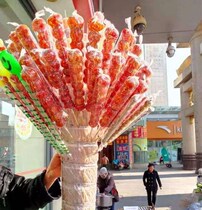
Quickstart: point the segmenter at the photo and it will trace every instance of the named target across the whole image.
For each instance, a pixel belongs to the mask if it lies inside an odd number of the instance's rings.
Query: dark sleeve
[[[115,184],[113,176],[112,175],[108,181],[108,182],[107,186],[104,191],[107,193],[110,193],[113,188],[115,187]]]
[[[100,184],[101,186],[100,181],[100,177],[98,177],[97,180],[97,186],[100,190]]]
[[[159,187],[162,187],[162,185],[158,172],[156,172],[157,180]]]
[[[23,208],[33,209],[37,209],[42,208],[52,201],[52,200],[57,199],[61,196],[61,191],[60,187],[59,180],[56,180],[54,184],[52,185],[48,191],[46,189],[43,182],[45,172],[42,173],[35,178],[33,179],[26,179],[23,177],[15,175],[13,180],[10,185],[10,187],[9,200],[15,202],[15,203]]]
[[[143,177],[143,183],[145,187],[147,183],[146,178],[147,180],[147,172],[145,170]]]

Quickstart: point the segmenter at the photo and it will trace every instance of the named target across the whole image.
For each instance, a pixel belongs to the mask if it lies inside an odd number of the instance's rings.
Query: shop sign
[[[129,151],[128,144],[117,144],[117,149],[115,149],[119,152],[122,152]]]
[[[134,130],[132,132],[132,138],[146,138],[147,136],[147,131],[146,126],[136,126]]]
[[[182,139],[182,128],[181,121],[179,120],[175,121],[148,121],[147,124],[147,138],[150,139],[171,139],[175,140],[176,139]]]
[[[128,137],[127,135],[123,135],[121,136],[116,139],[116,145],[115,143],[116,147],[115,146],[116,153],[116,159],[119,159],[119,161],[127,161],[128,163],[129,159],[129,146]]]
[[[128,136],[126,135],[121,135],[123,136],[119,136],[116,140],[116,144],[128,144]]]

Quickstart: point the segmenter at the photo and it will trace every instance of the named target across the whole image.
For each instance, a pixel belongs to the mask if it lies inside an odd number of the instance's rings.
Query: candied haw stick
[[[107,95],[108,89],[110,85],[110,77],[107,75],[103,74],[99,74],[97,78],[93,95],[93,99],[91,100],[95,101],[95,104],[92,105],[89,111],[91,112],[91,114],[89,124],[91,127],[95,127],[98,125],[99,119],[105,104],[105,100]]]
[[[62,15],[61,15],[58,13],[54,13],[50,15],[47,21],[50,26],[52,29],[52,34],[53,36],[56,40],[56,47],[58,50],[62,47],[66,48],[68,45],[67,39],[65,34],[65,30],[64,28]]]
[[[63,74],[61,70],[60,63],[60,62],[55,51],[51,49],[44,49],[41,53],[41,59],[45,65],[45,68],[48,69],[48,74],[47,79],[52,86],[58,89],[59,89],[59,93],[60,99],[62,102],[65,108],[72,108],[73,106],[73,102],[72,102],[68,87],[67,88],[66,84],[63,79]]]
[[[15,43],[11,41],[8,45],[7,48],[8,51],[14,55],[17,60],[19,59],[20,55],[20,51],[18,51],[18,49]]]
[[[137,56],[140,56],[142,54],[142,50],[140,46],[141,45],[135,44],[134,45],[131,49],[131,52]]]
[[[41,60],[42,60],[44,64],[46,69],[48,69],[48,80],[51,85],[57,89],[61,88],[64,84],[63,80],[62,79],[63,75],[61,69],[60,62],[55,51],[51,49],[45,49],[41,51]]]
[[[21,55],[20,61],[21,65],[25,65],[29,67],[30,67],[31,62],[32,64],[31,66],[33,67],[34,63],[33,65],[32,59],[38,67],[40,71],[45,77],[51,86],[57,89],[61,87],[62,86],[61,81],[61,77],[60,73],[56,72],[55,74],[55,69],[48,63],[48,59],[47,61],[46,58],[47,56],[47,60],[50,56],[51,55],[48,55],[49,50],[52,52],[51,49],[47,49],[46,50],[46,55],[44,52],[44,56],[41,56],[41,52],[34,50],[30,53],[31,57],[31,58],[26,54],[22,56]]]
[[[84,46],[83,40],[84,30],[84,21],[83,17],[82,17],[75,12],[74,12],[72,17],[70,17],[64,20],[69,27],[70,29],[70,33],[71,41],[70,45],[72,49],[78,48],[76,49],[82,50]]]
[[[87,84],[88,91],[87,98],[87,111],[92,102],[92,99],[95,82],[100,71],[103,71],[99,68],[101,68],[102,62],[102,53],[99,51],[95,49],[91,48],[89,48],[89,50],[86,54],[86,58],[85,67],[86,67],[84,71],[85,78],[84,78]]]
[[[127,117],[126,115],[124,121],[121,123],[125,123],[127,121],[133,116],[147,104],[151,99],[146,98],[148,97],[144,97],[141,99],[142,100],[138,102],[133,108],[130,112],[131,113],[128,113]]]
[[[63,19],[61,15],[57,13],[54,13],[50,15],[47,21],[50,26],[52,29],[52,34],[55,39],[55,44],[56,48],[58,51],[58,55],[61,60],[60,59],[60,63],[63,68],[63,74],[65,75],[63,81],[66,83],[70,83],[70,72],[69,65],[67,48],[68,46],[68,41],[66,37],[65,30],[63,23]]]
[[[127,53],[131,50],[131,46],[132,48],[134,41],[135,43],[135,38],[131,30],[126,28],[125,27],[122,31],[116,46],[116,50],[117,52],[121,52],[124,56],[127,56]]]
[[[38,99],[48,115],[50,117],[51,121],[55,122],[58,127],[62,127],[64,125],[65,121],[64,117],[63,116],[62,106],[61,105],[53,93],[47,85],[46,81],[40,75],[37,71],[39,71],[35,68],[31,68],[24,66],[23,65],[22,77],[29,85],[32,91],[32,92],[36,93],[36,95]]]
[[[74,97],[74,101],[75,107],[79,111],[84,109],[85,108],[85,104],[84,95],[85,97],[83,78],[83,56],[81,51],[77,49],[71,49],[73,50],[69,50],[68,57],[71,74],[71,84],[73,88]]]
[[[122,53],[112,53],[111,61],[110,63],[109,70],[109,74],[111,78],[111,85],[116,81],[120,73],[124,63],[125,63],[125,59],[124,58],[121,54]]]
[[[145,65],[141,67],[135,75],[139,77],[140,79],[144,79],[146,76],[146,78],[150,78],[152,74],[152,71],[150,67],[146,65]]]
[[[130,97],[138,85],[138,81],[137,77],[133,76],[134,77],[128,77],[124,82],[120,88],[112,99],[110,106],[107,108],[100,121],[100,125],[103,127],[107,127],[110,126],[111,123],[122,107]]]
[[[37,115],[38,115],[43,122],[45,122],[45,120],[43,116],[41,114],[39,110],[36,106],[32,98],[29,93],[28,93],[26,89],[20,81],[18,77],[14,75],[12,75],[11,78],[12,81],[16,86],[19,91],[21,91],[21,92],[23,95],[28,101],[32,107],[32,109],[36,110]]]
[[[89,42],[87,43],[87,47],[90,46],[96,48],[98,48],[98,42],[99,42],[101,38],[101,34],[100,32],[105,28],[104,21],[104,15],[100,12],[96,12],[93,17],[93,18],[90,19],[88,23],[88,40]]]
[[[107,24],[110,25],[106,28],[105,33],[105,41],[104,39],[102,54],[103,52],[103,67],[104,71],[108,71],[107,70],[109,66],[109,62],[111,57],[111,53],[113,49],[118,38],[119,34],[118,30],[110,23]]]
[[[110,103],[112,98],[116,93],[119,89],[125,80],[130,76],[134,76],[137,72],[141,64],[137,59],[137,58],[131,55],[129,55],[126,61],[126,63],[121,70],[121,71],[120,75],[118,79],[110,90],[108,94],[108,100],[106,105],[107,107]]]
[[[53,46],[53,40],[51,38],[51,33],[50,33],[48,25],[44,19],[39,17],[36,17],[32,22],[32,28],[33,30],[36,34],[38,41],[40,47],[44,49],[51,48],[52,50]]]
[[[22,52],[21,51],[23,47],[16,33],[16,31],[12,31],[9,35],[9,39],[14,43],[16,47],[18,52]]]
[[[20,41],[22,45],[29,54],[32,50],[37,49],[39,48],[38,44],[31,31],[27,25],[21,24],[23,25],[19,25],[16,29],[16,32],[17,36]]]

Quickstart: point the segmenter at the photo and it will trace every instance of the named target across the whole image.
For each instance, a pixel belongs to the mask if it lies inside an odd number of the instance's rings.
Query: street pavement
[[[170,169],[165,166],[161,166],[157,165],[156,169],[159,173],[163,187],[161,191],[159,188],[157,199],[156,210],[166,210],[170,209],[175,210],[182,210],[186,209],[185,204],[187,199],[190,199],[192,192],[196,185],[196,175],[194,171],[187,171],[183,170],[181,165],[177,164],[173,164],[173,168]],[[147,201],[146,192],[142,180],[143,172],[147,169],[147,165],[136,165],[134,169],[128,170],[114,171],[110,171],[113,173],[116,185],[120,195],[120,200],[115,206],[115,210],[121,210],[125,206],[147,206]]]

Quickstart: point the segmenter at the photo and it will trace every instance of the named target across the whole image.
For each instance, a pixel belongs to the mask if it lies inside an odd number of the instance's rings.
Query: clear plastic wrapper
[[[7,87],[5,87],[6,93],[16,104],[30,120],[33,124],[41,133],[47,140],[58,152],[62,154],[66,154],[67,153],[67,149],[63,142],[60,139],[60,143],[59,141],[55,141],[56,137],[52,134],[47,126],[41,113],[41,112],[42,111],[38,112],[39,105],[36,105],[36,100],[33,101],[32,98],[27,97],[27,94],[29,94],[17,77],[14,74],[12,77],[13,84],[16,84],[16,88],[12,87],[11,82],[10,84],[6,77],[5,80],[5,84],[6,82]]]
[[[59,51],[62,45],[64,48],[68,47],[68,43],[67,38],[65,33],[65,29],[63,23],[63,19],[62,15],[53,11],[48,8],[45,8],[46,11],[50,13],[50,15],[48,19],[47,18],[47,23],[48,23],[52,30],[52,34],[55,39],[56,47]]]
[[[118,38],[119,34],[118,30],[114,27],[115,26],[108,21],[105,21],[106,26],[105,33],[105,39],[103,43],[103,47],[102,51],[103,55],[103,62],[102,69],[103,67],[104,71],[107,71],[110,63],[111,53],[113,50],[116,42]]]
[[[111,60],[109,68],[109,72],[108,72],[111,78],[111,85],[117,80],[123,66],[124,63],[125,65],[125,58],[120,54],[122,53],[112,53],[111,58]]]
[[[116,51],[119,52],[120,52],[126,57],[128,52],[130,51],[134,44],[136,42],[135,37],[131,29],[131,22],[130,18],[126,18],[128,19],[125,19],[126,25],[127,23],[128,28],[124,28],[121,32],[120,36],[116,45]]]
[[[75,107],[77,110],[83,110],[85,107],[85,101],[84,97],[85,93],[84,91],[83,72],[83,59],[82,52],[78,49],[71,49],[73,50],[69,50],[68,54],[69,66],[71,73],[71,84],[73,88],[74,97],[74,101]]]
[[[36,50],[32,51],[32,56],[35,57],[35,61],[37,59],[39,59],[39,61],[46,71],[46,77],[49,82],[51,85],[53,87],[57,89],[61,88],[63,86],[62,73],[59,60],[58,61],[57,55],[55,51],[51,49],[39,49],[41,50]]]
[[[33,30],[36,34],[39,45],[42,49],[53,48],[53,42],[50,31],[49,30],[48,23],[47,25],[46,21],[41,17],[45,15],[45,14],[44,10],[43,10],[36,12],[34,20],[32,22],[32,28]]]
[[[71,79],[70,76],[70,72],[68,58],[68,54],[69,40],[66,35],[65,25],[67,27],[68,25],[67,20],[69,19],[63,19],[63,17],[58,13],[53,12],[53,11],[48,8],[45,8],[46,11],[50,13],[50,15],[47,21],[52,30],[53,31],[51,31],[54,38],[55,44],[55,46],[58,51],[58,55],[61,60],[60,59],[60,64],[63,68],[62,71],[65,76],[63,80],[66,83],[70,83]]]
[[[20,55],[20,52],[19,52],[17,47],[15,43],[11,41],[10,40],[7,46],[7,50],[14,55],[16,59],[19,59]]]
[[[23,48],[22,44],[21,44],[19,39],[16,33],[16,31],[12,31],[9,35],[9,39],[14,43],[16,47],[18,52],[21,52],[22,48]]]
[[[31,31],[27,25],[22,24],[20,25],[16,28],[16,34],[20,42],[25,50],[29,52],[28,53],[33,50],[39,48],[39,46]]]
[[[97,78],[93,94],[92,102],[90,107],[89,108],[90,113],[91,111],[91,115],[90,119],[89,124],[91,127],[95,127],[98,126],[99,119],[105,104],[105,100],[107,95],[110,84],[110,77],[107,75],[103,74],[99,74]]]
[[[72,16],[68,18],[64,19],[65,23],[70,29],[70,33],[71,41],[70,45],[72,49],[78,48],[76,49],[82,50],[84,46],[83,40],[84,30],[84,21],[83,17],[81,17],[76,11],[74,12],[73,12]]]
[[[130,52],[136,55],[136,56],[140,56],[142,54],[142,50],[140,45],[136,44],[134,44],[133,47],[132,47]]]
[[[113,96],[114,96],[119,89],[123,83],[128,77],[133,76],[137,73],[141,65],[141,63],[138,58],[131,54],[128,55],[130,56],[128,56],[125,64],[121,70],[121,74],[120,72],[119,76],[112,87],[110,87],[110,90],[108,94],[108,99],[106,104],[106,108],[108,107],[111,101]]]
[[[112,121],[118,112],[122,107],[138,86],[139,83],[138,82],[137,77],[128,77],[123,84],[119,89],[111,100],[111,102],[100,120],[100,125],[103,127],[109,127]]]
[[[90,46],[94,48],[98,48],[99,41],[100,41],[102,37],[101,32],[105,27],[104,21],[104,17],[103,13],[99,12],[95,12],[93,17],[89,20],[88,25],[88,40],[87,47]]]
[[[146,78],[149,79],[150,78],[152,74],[152,69],[151,71],[150,65],[143,65],[138,71],[135,75],[141,79],[142,79],[142,80]]]
[[[64,116],[63,115],[63,111],[61,106],[56,99],[56,98],[47,86],[45,80],[41,77],[36,68],[33,68],[24,66],[23,69],[22,73],[22,77],[29,85],[32,91],[32,92],[36,93],[36,95],[41,104],[46,111],[48,115],[53,122],[55,122],[58,127],[63,127],[65,122]]]
[[[97,77],[99,73],[102,73],[102,68],[101,70],[102,62],[102,53],[98,50],[90,47],[89,46],[88,51],[86,54],[86,59],[84,73],[84,81],[85,83],[86,81],[88,90],[87,95],[87,104],[86,109],[88,110],[91,105],[92,101],[94,88]]]
[[[76,139],[72,141],[74,143],[67,143],[68,147],[72,155],[68,157],[63,155],[63,159],[62,172],[64,174],[69,174],[68,179],[62,179],[63,185],[63,199],[63,206],[69,207],[66,209],[91,209],[95,208],[95,202],[96,198],[95,195],[96,191],[97,173],[97,167],[98,155],[97,157],[98,146],[96,142],[88,142],[91,140],[87,135],[85,136],[83,132],[81,133],[79,128],[73,128],[69,131],[76,134]]]
[[[116,139],[119,136],[128,129],[131,124],[131,123],[136,122],[140,119],[145,115],[150,113],[152,111],[151,102],[152,101],[148,100],[135,112],[128,117],[128,118],[123,121],[121,125],[116,127],[116,132],[115,130],[111,136],[106,136],[102,142],[102,147],[105,146]]]

